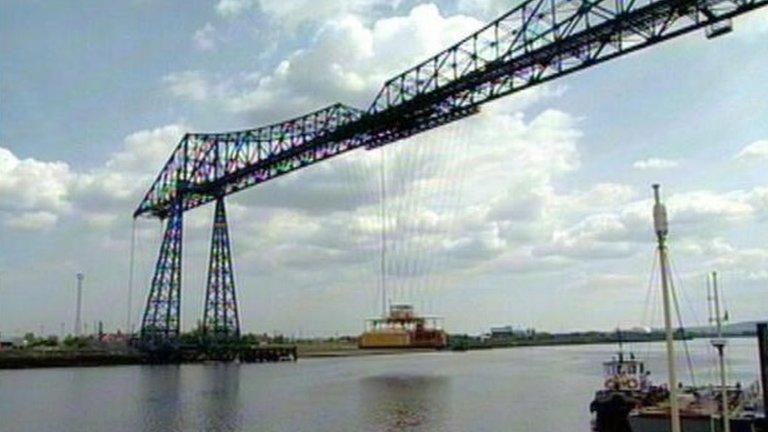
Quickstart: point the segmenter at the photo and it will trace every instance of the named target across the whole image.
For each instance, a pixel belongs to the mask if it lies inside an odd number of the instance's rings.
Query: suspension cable
[[[387,268],[386,263],[387,237],[386,235],[387,227],[386,196],[386,156],[385,152],[386,146],[382,146],[380,150],[380,206],[381,228],[381,241],[380,264],[380,284],[382,308],[382,316],[387,316],[387,298],[386,275]]]
[[[133,293],[135,259],[136,237],[136,219],[132,218],[132,223],[130,243],[129,263],[128,284],[127,302],[126,325],[126,334],[133,334],[132,323],[132,315]]]
[[[672,260],[668,258],[669,267],[673,277],[670,278],[670,290],[672,297],[680,331],[687,363],[688,370],[692,384],[695,388],[696,382],[692,360],[687,339],[686,340],[685,328],[683,324],[675,283],[675,281],[677,274],[672,264]]]

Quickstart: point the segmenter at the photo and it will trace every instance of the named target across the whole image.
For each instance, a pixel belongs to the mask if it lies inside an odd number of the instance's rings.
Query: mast
[[[660,202],[659,185],[653,184],[655,205],[653,209],[654,227],[657,237],[661,274],[666,341],[668,376],[670,399],[671,421],[672,432],[681,432],[681,428],[678,401],[678,395],[672,325],[671,324],[671,315],[670,298],[668,274],[668,265],[666,245],[666,238],[668,234],[668,223],[666,209],[664,205]]]
[[[711,275],[712,277],[713,297],[714,321],[716,328],[717,338],[711,340],[711,344],[717,349],[718,353],[721,385],[722,405],[722,415],[724,432],[730,432],[730,416],[728,402],[725,363],[725,355],[724,350],[726,343],[722,333],[722,320],[720,312],[720,305],[717,281],[717,274],[714,270]]]
[[[623,339],[621,330],[617,327],[616,331],[617,333],[617,337],[618,341],[619,349],[618,355],[619,363],[623,363],[624,359],[623,343]]]

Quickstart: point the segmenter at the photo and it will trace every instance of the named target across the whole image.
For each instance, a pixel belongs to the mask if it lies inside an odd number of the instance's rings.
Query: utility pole
[[[77,296],[76,313],[74,330],[76,338],[77,337],[81,336],[81,331],[82,293],[82,285],[84,278],[84,274],[80,272],[76,274],[77,282]]]
[[[657,236],[661,275],[665,329],[666,335],[667,363],[668,371],[669,391],[671,418],[671,428],[672,432],[681,432],[681,427],[678,402],[678,391],[675,360],[673,331],[671,321],[670,290],[668,276],[668,267],[666,243],[666,238],[668,234],[668,222],[666,208],[660,201],[659,187],[658,183],[653,185],[655,203],[653,211],[654,223],[654,228]]]

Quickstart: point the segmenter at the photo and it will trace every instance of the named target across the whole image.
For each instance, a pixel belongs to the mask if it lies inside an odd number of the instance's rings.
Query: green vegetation
[[[24,343],[27,348],[46,347],[56,347],[60,344],[57,336],[37,337],[33,333],[29,332],[23,337]]]
[[[63,348],[73,350],[84,349],[89,346],[89,338],[83,337],[79,337],[68,335],[63,342]]]

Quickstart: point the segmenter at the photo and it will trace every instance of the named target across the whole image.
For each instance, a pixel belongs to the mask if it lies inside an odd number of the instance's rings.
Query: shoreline
[[[152,361],[149,356],[136,352],[68,351],[39,351],[9,350],[0,352],[0,371],[7,370],[72,367],[91,367],[163,364]],[[610,345],[616,342],[600,340],[596,341],[571,340],[569,341],[551,341],[541,342],[522,341],[508,344],[476,345],[449,347],[441,350],[426,348],[413,348],[359,349],[356,345],[336,344],[296,344],[297,359],[324,359],[416,354],[443,352],[461,352],[485,350],[586,345]],[[199,364],[211,362],[204,360],[185,360],[165,364]],[[659,342],[654,340],[644,340],[640,341],[626,341],[634,343],[642,343]]]
[[[82,352],[71,351],[73,352],[40,352],[22,353],[16,352],[9,354],[0,352],[0,370],[38,369],[53,368],[119,366],[149,364],[148,357],[137,353]]]

